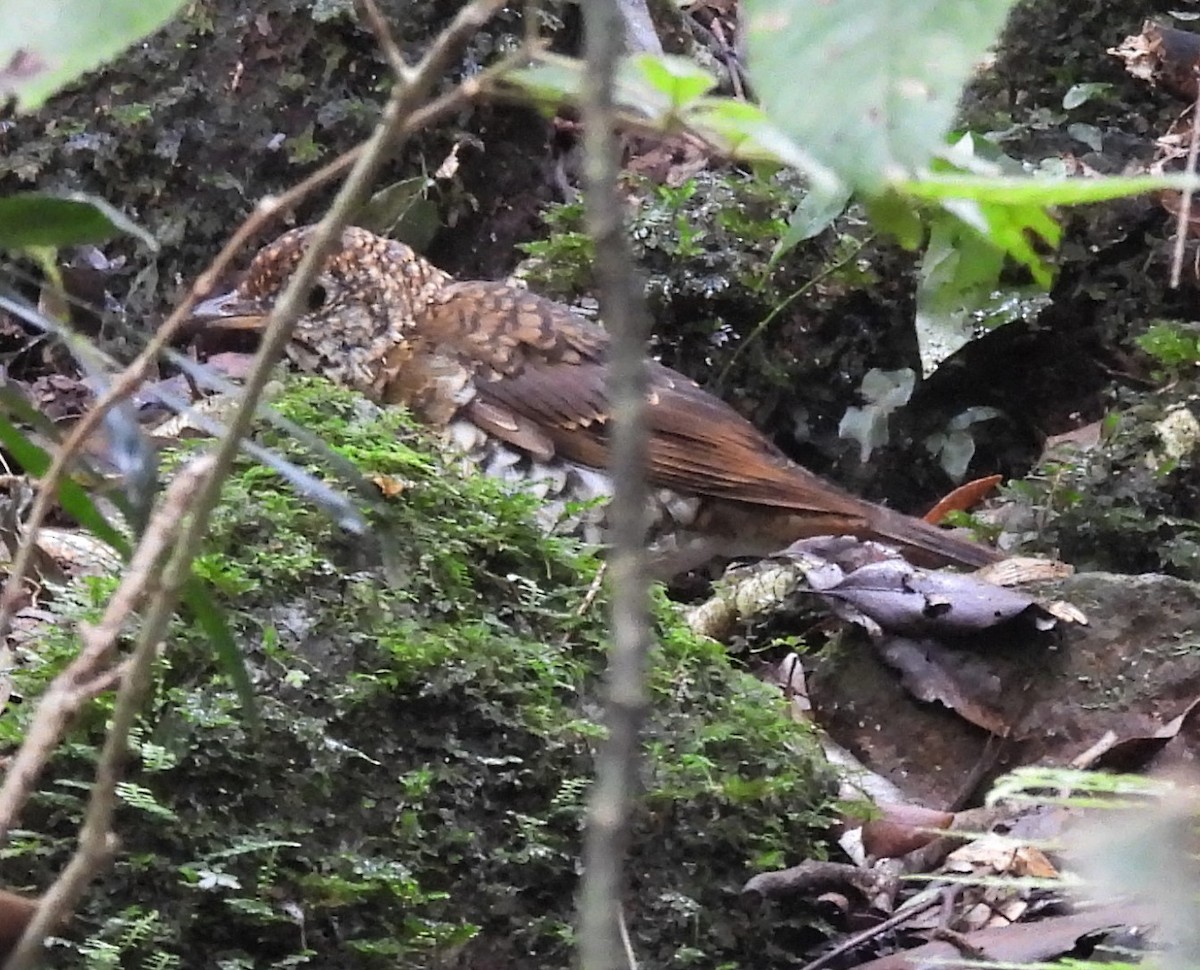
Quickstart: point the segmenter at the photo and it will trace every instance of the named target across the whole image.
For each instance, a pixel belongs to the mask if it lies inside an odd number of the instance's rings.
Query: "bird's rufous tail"
[[[916,518],[878,506],[871,506],[863,538],[875,537],[900,545],[908,558],[918,565],[927,566],[956,565],[977,568],[1003,559],[1002,553]]]

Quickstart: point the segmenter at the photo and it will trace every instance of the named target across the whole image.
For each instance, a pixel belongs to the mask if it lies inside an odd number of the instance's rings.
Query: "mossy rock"
[[[1103,570],[1133,574],[1159,572],[1193,581],[1200,580],[1200,473],[1197,461],[1200,438],[1200,384],[1189,373],[1181,373],[1162,389],[1123,392],[1102,424],[1098,444],[1080,449],[1065,445],[1051,451],[1025,481],[1010,483],[1009,490],[1015,502],[1010,514],[1015,531],[1027,530],[1043,547],[1083,570]]]
[[[484,478],[463,475],[395,411],[382,414],[320,380],[294,379],[276,403],[280,411],[316,432],[394,494],[374,511],[369,536],[346,534],[262,468],[244,462],[230,482],[199,569],[225,606],[255,684],[261,728],[253,729],[197,627],[181,620],[164,650],[161,683],[142,722],[117,828],[124,845],[53,958],[55,966],[254,967],[541,967],[570,965],[583,810],[601,730],[597,725],[605,627],[603,602],[579,612],[598,565],[592,552],[563,537],[547,537],[533,524],[532,499]],[[637,952],[650,966],[791,965],[784,947],[813,917],[753,914],[737,904],[746,877],[821,852],[812,842],[829,808],[830,778],[810,735],[787,720],[779,694],[736,669],[718,645],[693,638],[661,598],[651,680],[653,702],[625,913]],[[40,887],[68,858],[108,701],[92,712],[54,763],[23,821],[29,828],[6,848],[8,883]],[[66,624],[16,673],[17,691],[30,702],[76,647]],[[67,589],[55,602],[72,619],[96,612],[110,583],[94,581]],[[10,745],[18,741],[33,703],[8,706],[0,725]],[[309,460],[272,428],[262,427],[261,441],[298,461]]]

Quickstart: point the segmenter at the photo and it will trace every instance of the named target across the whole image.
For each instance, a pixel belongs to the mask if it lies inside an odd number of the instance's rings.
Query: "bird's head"
[[[410,247],[356,227],[347,227],[305,296],[305,310],[296,323],[288,353],[299,366],[370,393],[386,352],[405,340],[416,316],[450,277],[415,253]],[[291,230],[258,251],[237,288],[204,301],[193,310],[193,318],[203,326],[231,330],[260,330],[303,256],[314,227],[308,226]]]

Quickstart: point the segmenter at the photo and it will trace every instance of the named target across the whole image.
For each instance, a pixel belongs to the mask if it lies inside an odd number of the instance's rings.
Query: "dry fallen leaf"
[[[856,970],[919,970],[936,965],[941,970],[959,970],[977,963],[979,957],[1004,963],[1027,963],[1053,959],[1071,952],[1082,937],[1123,926],[1144,926],[1151,915],[1146,907],[1115,905],[1092,911],[1038,921],[988,928],[965,934],[961,940],[979,956],[966,955],[953,943],[939,940],[860,964]]]
[[[1002,480],[1001,475],[991,475],[962,484],[938,501],[923,517],[924,521],[937,525],[952,511],[968,511],[980,503],[985,497],[991,493]]]
[[[384,474],[376,474],[371,476],[371,481],[377,486],[384,497],[390,499],[396,498],[403,494],[412,483]]]
[[[1030,595],[981,580],[972,575],[920,570],[900,559],[887,562],[868,564],[847,575],[835,586],[824,588],[820,592],[844,618],[890,632],[942,635],[960,635],[985,630],[1020,617],[1028,618],[1038,630],[1047,630],[1054,626],[1055,619]]]
[[[905,689],[919,700],[929,703],[938,702],[956,712],[959,716],[999,737],[1008,737],[1013,726],[1005,715],[1001,704],[1004,682],[983,658],[962,650],[951,649],[932,639],[915,640],[891,635],[878,644],[881,658],[900,673]]]

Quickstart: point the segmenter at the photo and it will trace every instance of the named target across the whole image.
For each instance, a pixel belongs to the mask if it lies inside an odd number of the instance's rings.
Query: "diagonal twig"
[[[1194,192],[1188,187],[1181,194],[1172,258],[1170,284],[1172,288],[1178,288],[1180,282],[1184,255],[1190,228],[1190,220]],[[1191,114],[1189,146],[1185,170],[1190,175],[1195,175],[1198,156],[1200,156],[1200,84],[1197,84],[1197,97],[1193,102]],[[1194,67],[1193,76],[1197,75]]]
[[[39,704],[29,735],[22,745],[0,791],[0,814],[10,824],[20,803],[32,787],[49,751],[55,746],[78,708],[96,692],[95,687],[120,675],[120,687],[80,833],[79,846],[68,865],[42,897],[37,910],[5,966],[7,970],[23,970],[34,965],[41,955],[43,939],[73,908],[91,880],[116,849],[111,823],[116,805],[116,789],[126,754],[128,738],[147,688],[159,638],[144,627],[130,658],[110,670],[103,669],[115,654],[120,631],[144,598],[156,591],[158,568],[187,512],[194,493],[211,470],[212,458],[202,457],[189,464],[176,476],[151,520],[119,586],[97,625],[82,627],[83,650],[75,662],[57,678]]]
[[[408,65],[393,36],[386,19],[374,0],[355,0],[361,15],[373,32],[384,56],[397,80],[407,85],[412,82],[413,69]]]
[[[40,480],[38,494],[25,522],[26,535],[11,564],[0,598],[0,642],[10,633],[12,619],[22,595],[22,584],[36,554],[36,534],[56,502],[58,486],[75,456],[112,408],[130,396],[147,378],[161,354],[182,329],[200,295],[212,289],[247,242],[276,216],[288,211],[315,190],[343,174],[358,162],[371,143],[370,139],[326,164],[280,196],[263,198],[206,269],[196,279],[185,297],[129,366],[114,379],[109,388],[78,421],[55,452],[51,464]],[[462,109],[466,104],[484,95],[498,78],[528,60],[532,52],[521,49],[423,105],[413,109],[391,136],[388,149],[393,151],[400,140]],[[469,23],[476,22],[463,16],[480,4],[461,10],[459,19]],[[442,51],[436,63],[444,68],[449,60]],[[420,75],[429,61],[429,54],[415,70]],[[482,5],[494,10],[503,4],[491,2]],[[460,45],[464,42],[459,36],[453,43]]]
[[[398,79],[374,132],[356,156],[352,169],[325,216],[315,227],[305,254],[273,309],[238,409],[213,454],[200,467],[199,481],[189,481],[186,509],[171,508],[171,524],[178,528],[164,566],[138,578],[132,566],[145,564],[136,554],[127,575],[149,591],[136,648],[124,668],[121,689],[76,853],[47,895],[7,966],[16,970],[33,965],[47,930],[71,908],[114,845],[111,826],[116,784],[132,724],[149,681],[155,650],[164,637],[184,583],[243,436],[250,426],[259,398],[301,312],[309,286],[353,210],[365,196],[374,175],[388,155],[414,128],[422,105],[436,83],[473,35],[504,5],[504,0],[471,0],[439,36],[406,81]],[[110,388],[108,406],[132,391],[152,363],[156,353],[183,320],[201,285],[204,276],[134,364]],[[156,516],[139,545],[140,551],[163,536]],[[58,478],[46,475],[39,498],[52,496]],[[56,457],[60,477],[72,452],[65,444]],[[104,636],[85,639],[85,652],[103,650]],[[234,251],[232,239],[212,266],[222,268]],[[460,84],[463,100],[479,90],[478,84]],[[88,433],[85,426],[73,433],[75,449]],[[183,493],[183,486],[177,482],[167,497]],[[444,96],[427,106],[446,105],[452,101]],[[24,772],[12,781],[15,790],[23,784]],[[106,636],[121,626],[100,626]],[[155,554],[156,564],[163,557],[161,548]],[[273,202],[265,208],[273,212],[279,203]],[[21,576],[15,569],[10,581]]]

